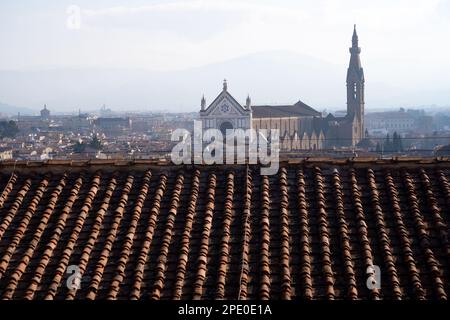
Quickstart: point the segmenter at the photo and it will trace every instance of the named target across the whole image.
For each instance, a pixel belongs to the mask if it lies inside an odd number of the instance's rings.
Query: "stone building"
[[[41,119],[45,120],[49,120],[50,118],[50,110],[47,109],[47,105],[44,105],[44,107],[40,112]]]
[[[249,95],[243,106],[229,93],[226,79],[223,84],[223,90],[210,105],[206,108],[206,99],[202,97],[200,116],[204,130],[212,128],[218,129],[225,133],[227,129],[253,129],[257,130],[264,129],[279,129],[281,150],[285,151],[302,150],[317,150],[332,147],[355,147],[364,137],[364,74],[360,59],[361,50],[358,44],[358,37],[355,26],[352,38],[352,46],[349,50],[351,55],[347,75],[347,112],[345,116],[337,117],[330,114],[325,117],[315,109],[300,101],[290,105],[252,105]]]

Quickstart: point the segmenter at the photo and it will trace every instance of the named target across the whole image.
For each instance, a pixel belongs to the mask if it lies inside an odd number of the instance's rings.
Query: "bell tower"
[[[352,39],[352,45],[349,49],[351,55],[348,69],[346,83],[347,81],[347,116],[353,121],[352,136],[352,145],[356,144],[364,138],[364,82],[365,82],[363,69],[361,65],[360,55],[361,49],[358,45],[358,36],[356,30],[356,26],[355,24]]]

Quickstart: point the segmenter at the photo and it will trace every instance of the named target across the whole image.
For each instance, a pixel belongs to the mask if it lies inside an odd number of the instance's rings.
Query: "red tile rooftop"
[[[449,243],[450,205],[450,158],[350,159],[313,158],[282,161],[277,175],[261,177],[259,165],[176,166],[162,161],[143,160],[129,161],[94,160],[89,161],[0,162],[0,299],[346,299],[447,299],[450,292],[450,247]],[[368,287],[366,270],[373,265],[379,266],[381,273],[381,289]],[[81,275],[81,288],[67,286],[75,266]]]

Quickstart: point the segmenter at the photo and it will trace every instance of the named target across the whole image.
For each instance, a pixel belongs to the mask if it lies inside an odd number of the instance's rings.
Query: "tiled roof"
[[[258,166],[175,166],[147,161],[125,162],[98,161],[76,162],[55,161],[42,163],[26,162],[0,164],[0,299],[334,299],[446,299],[450,293],[450,247],[449,243],[450,203],[450,159],[375,160],[371,159],[338,160],[326,159],[308,159],[281,163],[279,174],[262,177]],[[381,290],[367,288],[366,268],[376,264],[381,270]],[[80,289],[66,286],[72,274],[70,266],[77,266],[82,276]]]
[[[282,117],[287,117],[310,116],[316,116],[320,117],[321,113],[312,108],[301,101],[299,101],[293,105],[268,105],[252,106],[252,114],[253,118],[259,118]]]

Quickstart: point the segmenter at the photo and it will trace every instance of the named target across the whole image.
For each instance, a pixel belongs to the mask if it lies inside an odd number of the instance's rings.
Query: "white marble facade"
[[[243,106],[236,101],[230,94],[227,89],[227,83],[225,79],[223,86],[223,90],[211,104],[206,108],[206,103],[204,98],[202,98],[200,116],[202,123],[203,130],[214,128],[220,130],[225,133],[227,129],[252,129],[252,113],[250,103],[250,98],[247,98],[247,102],[245,106]]]

